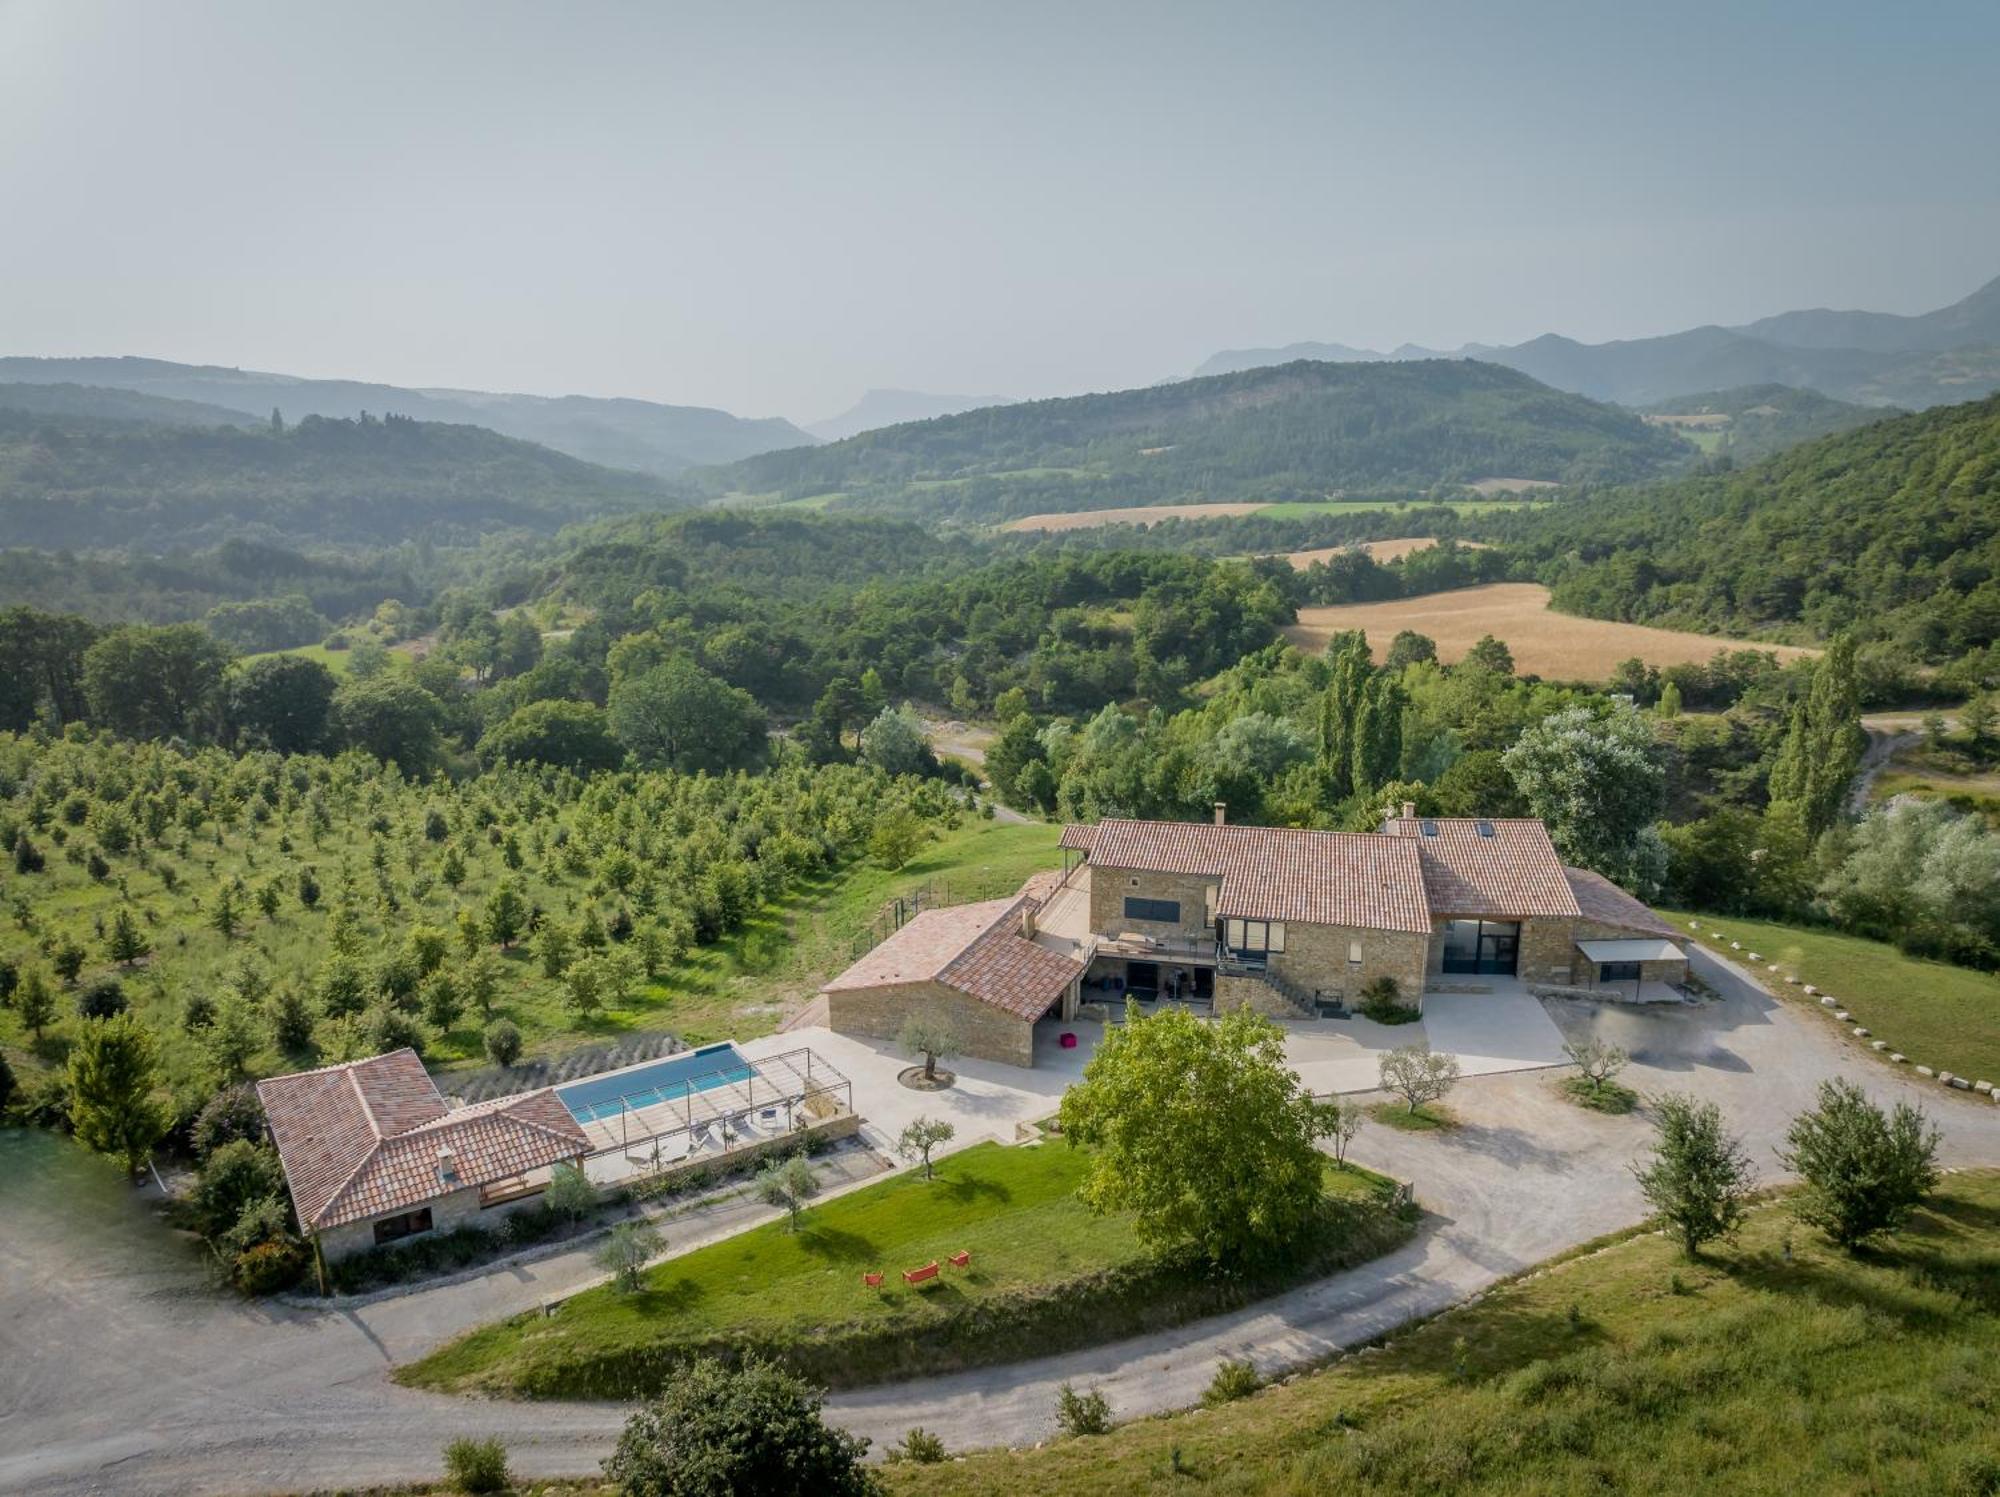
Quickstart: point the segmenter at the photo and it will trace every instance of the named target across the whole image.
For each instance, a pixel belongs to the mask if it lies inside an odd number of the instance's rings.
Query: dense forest
[[[1570,505],[1489,521],[1486,530],[1507,538],[1552,587],[1557,607],[1580,614],[1719,632],[1766,632],[1789,626],[1802,638],[1824,639],[1849,628],[1888,642],[1915,661],[1958,666],[1958,678],[1976,685],[1993,677],[2000,629],[2000,396],[1897,418],[1807,444],[1748,468],[1598,494]]]
[[[602,468],[477,427],[440,425],[396,417],[341,420],[311,417],[289,427],[276,417],[263,427],[168,428],[86,416],[62,416],[11,410],[0,384],[0,545],[48,549],[200,547],[240,536],[285,545],[384,546],[415,538],[465,545],[498,530],[552,531],[564,523],[620,510],[662,509],[681,502],[663,480]]]
[[[1774,455],[1807,441],[1904,414],[1897,408],[1854,404],[1815,391],[1769,383],[1690,395],[1660,402],[1641,412],[1650,419],[1670,426],[1695,442],[1710,456],[1724,456],[1741,465]]]
[[[1565,482],[1616,482],[1656,475],[1694,456],[1688,444],[1624,411],[1554,391],[1510,370],[1464,361],[1355,365],[1303,363],[1113,393],[991,407],[869,432],[827,446],[765,454],[701,476],[713,490],[796,499],[838,493],[840,505],[992,521],[1034,512],[1204,500],[1317,499],[1339,492],[1423,492],[1499,476]]]

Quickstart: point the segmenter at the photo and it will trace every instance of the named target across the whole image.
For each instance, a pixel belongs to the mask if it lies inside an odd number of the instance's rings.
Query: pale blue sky
[[[541,5],[0,0],[0,353],[128,353],[406,383],[637,396],[807,419],[832,413],[871,385],[1035,395],[1134,385],[1187,370],[1219,347],[1318,339],[1370,345],[1515,341],[1550,329],[1597,341],[1822,304],[1915,312],[1958,298],[2000,271],[2000,4],[1061,4]]]

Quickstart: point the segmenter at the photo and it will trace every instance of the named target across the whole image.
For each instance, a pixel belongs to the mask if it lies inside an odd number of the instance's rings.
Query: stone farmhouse
[[[1686,982],[1687,957],[1671,929],[1635,898],[1595,873],[1563,865],[1540,820],[1419,818],[1407,803],[1375,833],[1350,833],[1228,824],[1219,806],[1213,824],[1115,820],[1070,825],[1063,832],[1064,870],[1032,879],[1014,898],[923,912],[822,989],[830,1028],[887,1039],[918,1006],[941,1013],[958,1025],[970,1056],[1032,1065],[1036,1023],[1071,1020],[1086,1000],[1182,1001],[1223,1011],[1244,1005],[1286,1019],[1339,1018],[1353,1010],[1369,986],[1390,979],[1401,1002],[1421,1008],[1426,991],[1491,992],[1503,985],[1627,990]]]
[[[262,1080],[256,1085],[301,1227],[325,1262],[422,1232],[491,1221],[539,1198],[556,1163],[580,1163],[593,1146],[567,1106],[549,1088],[454,1109],[437,1090],[415,1051],[405,1048],[360,1061]]]

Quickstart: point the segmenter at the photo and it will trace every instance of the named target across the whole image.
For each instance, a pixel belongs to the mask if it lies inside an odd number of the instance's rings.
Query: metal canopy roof
[[[1594,940],[1577,941],[1578,948],[1593,962],[1606,963],[1683,960],[1686,953],[1671,941],[1649,938],[1644,939]]]

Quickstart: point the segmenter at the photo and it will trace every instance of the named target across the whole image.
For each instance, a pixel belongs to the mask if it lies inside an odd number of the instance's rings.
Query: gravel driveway
[[[342,1314],[265,1309],[216,1298],[188,1268],[133,1275],[119,1235],[156,1229],[129,1211],[93,1225],[93,1247],[52,1253],[37,1225],[67,1204],[29,1197],[0,1209],[0,1491],[27,1493],[254,1493],[414,1480],[436,1474],[440,1445],[459,1434],[500,1434],[524,1476],[586,1473],[608,1449],[624,1413],[609,1405],[499,1403],[412,1393],[387,1382],[387,1369],[462,1329],[538,1301],[543,1264]],[[1451,1135],[1409,1135],[1368,1125],[1354,1148],[1359,1160],[1412,1181],[1431,1218],[1414,1242],[1376,1262],[1226,1317],[1091,1351],[835,1397],[833,1417],[880,1441],[921,1422],[952,1446],[1032,1442],[1050,1434],[1056,1385],[1066,1379],[1100,1386],[1122,1417],[1193,1404],[1222,1356],[1250,1356],[1268,1371],[1324,1354],[1456,1301],[1521,1268],[1643,1215],[1627,1164],[1642,1151],[1650,1130],[1642,1117],[1607,1118],[1561,1103],[1544,1072],[1471,1078],[1451,1098],[1467,1125]],[[1626,1079],[1643,1092],[1687,1090],[1721,1103],[1769,1179],[1784,1126],[1828,1074],[1849,1073],[1881,1100],[1919,1099],[1944,1126],[1946,1163],[2000,1165],[2000,1108],[1898,1075],[1846,1045],[1818,1015],[1777,1003],[1726,962],[1697,951],[1693,962],[1723,997],[1699,1008],[1640,1011],[1557,1002],[1549,1007],[1559,1027],[1614,1037],[1636,1057]]]

